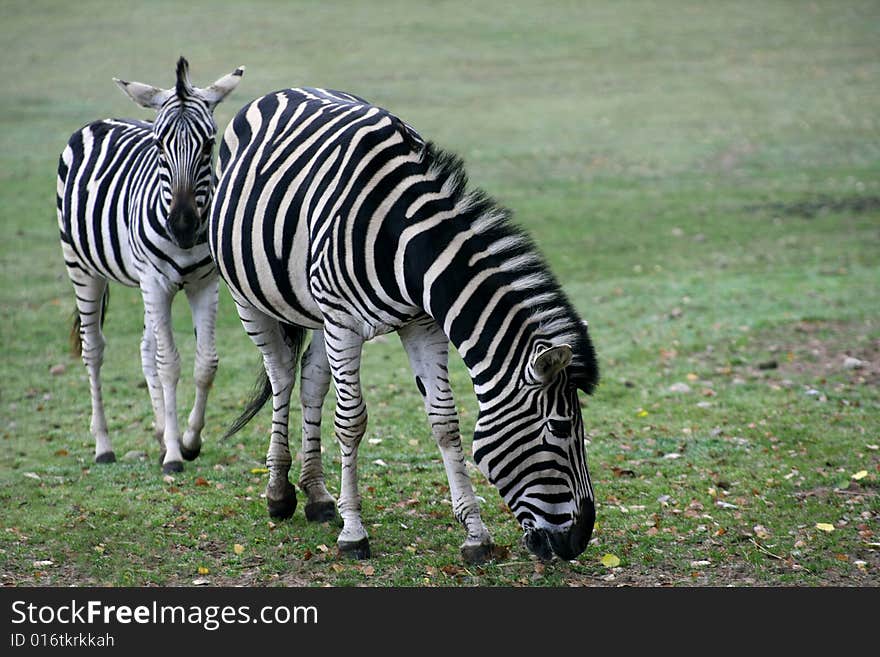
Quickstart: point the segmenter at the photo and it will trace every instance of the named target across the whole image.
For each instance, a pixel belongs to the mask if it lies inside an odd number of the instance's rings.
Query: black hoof
[[[112,463],[116,462],[115,452],[109,451],[96,456],[95,462],[101,464]]]
[[[279,499],[271,499],[267,497],[267,504],[269,516],[276,519],[286,519],[291,517],[295,512],[297,505],[297,500],[294,486],[288,482],[284,496]]]
[[[340,555],[345,557],[354,558],[360,560],[370,558],[371,554],[368,537],[355,541],[338,541],[337,545]]]
[[[491,542],[486,544],[466,545],[461,546],[460,550],[463,561],[470,565],[475,565],[485,563],[492,559],[493,545]]]
[[[201,443],[194,449],[190,449],[185,446],[181,444],[181,453],[184,459],[188,461],[192,461],[196,459],[199,455],[201,450]]]
[[[305,515],[308,521],[321,523],[335,520],[337,517],[336,506],[333,501],[321,501],[317,502],[310,502],[305,505]]]
[[[181,473],[184,469],[183,463],[180,461],[171,461],[162,465],[162,470],[163,474]]]

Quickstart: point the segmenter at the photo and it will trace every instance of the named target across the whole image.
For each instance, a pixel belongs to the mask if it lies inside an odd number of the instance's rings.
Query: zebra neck
[[[553,277],[527,237],[507,223],[505,211],[493,208],[472,220],[461,216],[420,239],[418,253],[411,246],[406,253],[408,261],[428,263],[424,270],[413,276],[416,296],[421,296],[421,305],[438,323],[458,351],[470,373],[478,400],[490,403],[526,374],[525,367],[537,344],[557,344],[575,339],[579,322]]]

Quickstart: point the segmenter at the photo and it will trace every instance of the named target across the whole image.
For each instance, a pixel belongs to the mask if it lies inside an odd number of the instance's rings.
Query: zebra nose
[[[172,203],[168,218],[167,227],[172,240],[181,248],[188,249],[195,245],[198,234],[199,224],[199,214],[194,199],[190,197]]]
[[[548,539],[553,551],[560,559],[567,560],[574,559],[584,551],[590,540],[595,520],[595,508],[592,500],[583,500],[580,505],[576,519],[567,530],[560,532],[548,532]]]

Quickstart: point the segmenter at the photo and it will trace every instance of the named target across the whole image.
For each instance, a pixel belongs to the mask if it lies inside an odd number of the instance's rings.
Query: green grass
[[[214,584],[379,585],[879,585],[880,581],[880,413],[880,118],[880,9],[874,1],[804,2],[382,3],[381,11],[361,3],[179,3],[21,2],[2,0],[0,127],[0,304],[3,357],[0,372],[0,575],[4,584],[187,585],[200,576]],[[361,488],[374,557],[361,565],[335,558],[336,526],[307,524],[301,510],[289,521],[270,524],[261,495],[270,416],[262,412],[241,435],[224,444],[218,437],[241,408],[260,361],[223,290],[218,329],[220,368],[209,403],[204,454],[169,484],[160,474],[138,354],[142,314],[138,293],[114,286],[106,327],[105,400],[115,451],[147,450],[150,461],[94,466],[86,373],[66,348],[73,297],[62,263],[54,214],[55,164],[69,133],[100,116],[146,116],[113,87],[111,76],[169,86],[178,54],[189,57],[195,82],[204,85],[240,64],[249,67],[240,88],[216,113],[221,130],[238,106],[275,88],[306,85],[346,89],[391,109],[436,143],[465,157],[472,182],[499,199],[535,237],[579,311],[589,320],[604,376],[584,408],[590,466],[599,502],[594,541],[575,563],[537,564],[519,543],[518,527],[493,487],[472,469],[488,527],[508,553],[481,567],[464,567],[457,553],[464,534],[452,517],[445,476],[397,337],[368,344],[363,368],[371,422],[361,450]],[[192,398],[192,324],[183,297],[175,304],[175,325],[182,357],[181,414]],[[455,356],[451,373],[466,433],[476,418],[468,374]],[[324,463],[331,490],[338,490],[339,452],[327,431]],[[870,362],[861,370],[842,369],[846,354]],[[605,553],[620,557],[617,569],[601,565]],[[691,386],[689,394],[668,391],[677,381]]]

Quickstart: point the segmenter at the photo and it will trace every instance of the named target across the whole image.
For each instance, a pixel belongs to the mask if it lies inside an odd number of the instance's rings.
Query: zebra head
[[[159,202],[167,233],[173,242],[182,249],[189,249],[202,240],[207,226],[208,211],[213,191],[212,153],[217,130],[212,111],[224,98],[236,88],[244,71],[243,65],[206,88],[193,87],[189,77],[189,63],[181,56],[177,63],[175,87],[163,90],[146,84],[113,79],[137,105],[158,111],[152,128],[160,181]]]
[[[481,402],[474,437],[474,458],[480,470],[497,488],[524,531],[523,541],[529,550],[542,559],[550,559],[554,553],[562,559],[571,560],[583,552],[589,542],[595,519],[594,496],[584,452],[584,427],[577,395],[578,388],[590,393],[598,376],[590,342],[576,344],[577,351],[586,345],[586,357],[579,357],[569,344],[536,339],[530,343],[515,384],[505,386],[506,394],[496,396],[492,403]]]

